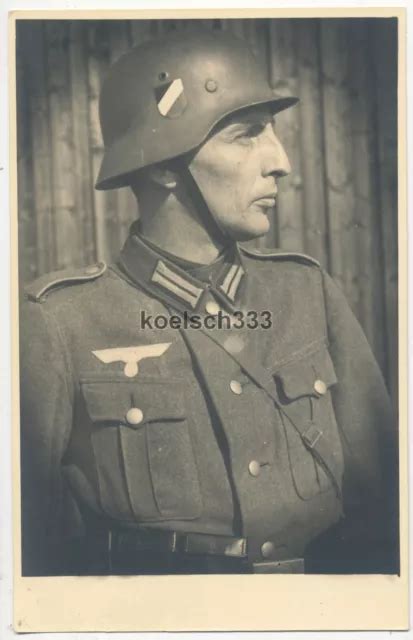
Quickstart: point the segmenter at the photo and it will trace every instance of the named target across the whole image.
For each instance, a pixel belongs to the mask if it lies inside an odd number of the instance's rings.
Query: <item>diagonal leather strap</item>
[[[201,329],[205,335],[211,339],[239,364],[244,371],[254,380],[257,385],[265,391],[274,402],[281,414],[286,417],[293,427],[298,433],[304,445],[329,477],[335,490],[337,497],[341,500],[341,491],[339,481],[335,476],[333,470],[335,465],[333,455],[328,444],[323,437],[321,430],[306,421],[302,422],[302,417],[295,415],[294,406],[283,405],[280,401],[276,385],[272,375],[256,360],[251,352],[241,352],[236,354],[228,353],[221,341],[219,330],[211,331]],[[196,330],[190,329],[181,329],[182,333],[187,342],[196,354]]]

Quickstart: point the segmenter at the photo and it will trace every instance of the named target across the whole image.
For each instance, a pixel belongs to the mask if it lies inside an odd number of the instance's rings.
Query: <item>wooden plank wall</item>
[[[287,150],[293,167],[292,175],[281,181],[278,206],[269,235],[258,244],[306,252],[319,259],[341,286],[364,329],[385,374],[394,399],[397,395],[397,62],[397,21],[382,19],[324,19],[234,20],[202,20],[207,28],[228,30],[247,40],[260,61],[275,92],[300,96],[300,104],[278,116],[278,133]],[[103,153],[98,117],[98,94],[107,66],[131,46],[172,30],[187,30],[195,20],[141,21],[19,21],[17,31],[18,151],[19,191],[19,265],[22,284],[49,270],[85,264],[98,259],[113,260],[138,210],[129,189],[98,193],[93,187]]]

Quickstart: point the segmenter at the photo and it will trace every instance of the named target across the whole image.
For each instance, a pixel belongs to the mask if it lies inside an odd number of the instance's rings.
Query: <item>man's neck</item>
[[[140,229],[142,236],[160,248],[178,257],[200,264],[211,264],[223,249],[223,243],[209,233],[199,216],[192,208],[185,206],[179,201],[170,196],[155,208],[150,206],[150,203],[141,202]]]

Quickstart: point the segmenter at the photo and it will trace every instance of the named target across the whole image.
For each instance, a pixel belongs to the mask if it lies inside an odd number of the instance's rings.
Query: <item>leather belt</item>
[[[207,557],[226,560],[238,560],[238,565],[232,565],[236,574],[238,566],[242,574],[247,568],[250,573],[304,573],[304,558],[291,558],[279,560],[268,560],[261,562],[248,562],[248,539],[214,534],[188,533],[155,529],[141,529],[136,530],[109,530],[108,547],[110,562],[113,569],[118,565],[119,561],[123,564],[131,562],[141,554],[147,552],[160,552],[177,556],[187,556]]]
[[[238,558],[247,558],[247,539],[213,534],[187,533],[154,529],[141,529],[132,531],[111,531],[109,545],[113,553],[129,551],[130,553],[149,550],[200,555],[211,555],[226,556]]]

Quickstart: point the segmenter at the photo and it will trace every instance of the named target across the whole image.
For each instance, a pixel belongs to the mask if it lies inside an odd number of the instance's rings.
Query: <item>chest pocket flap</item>
[[[196,459],[192,444],[191,421],[187,411],[184,393],[184,382],[177,380],[113,379],[83,380],[82,392],[87,412],[92,423],[92,444],[99,481],[99,489],[102,507],[105,513],[118,519],[146,522],[174,519],[192,519],[198,517],[201,511],[201,498]]]
[[[99,381],[83,383],[82,387],[83,395],[85,399],[89,416],[93,422],[110,422],[115,421],[136,428],[144,425],[149,422],[161,420],[183,420],[186,416],[182,392],[178,385],[171,382],[164,383],[152,381],[148,382],[116,381],[110,380],[106,382]],[[141,415],[135,413],[135,420],[131,409],[139,409]]]
[[[327,347],[323,344],[316,349],[282,366],[273,372],[278,385],[281,399],[285,402],[290,402],[304,396],[311,396],[315,398],[325,395],[330,387],[337,383],[337,379],[332,360],[328,351]]]
[[[343,467],[343,457],[341,441],[329,390],[337,381],[333,363],[325,343],[319,343],[316,347],[306,350],[302,355],[291,361],[276,368],[273,373],[279,395],[292,475],[297,492],[303,499],[309,499],[321,492],[334,488],[337,495],[341,495]]]

